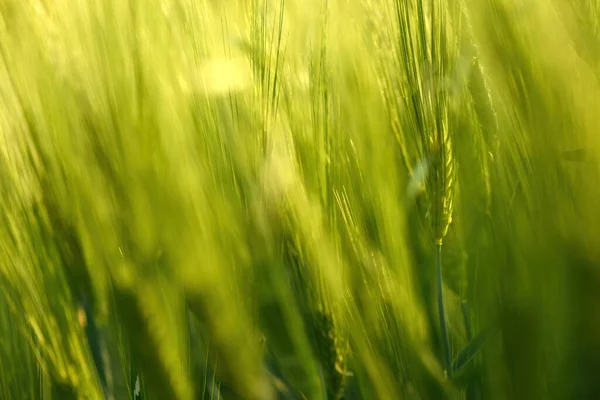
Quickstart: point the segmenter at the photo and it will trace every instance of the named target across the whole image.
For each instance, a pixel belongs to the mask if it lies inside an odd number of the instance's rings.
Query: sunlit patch
[[[425,190],[425,182],[429,171],[430,163],[428,158],[424,158],[416,165],[411,176],[407,189],[407,195],[409,199],[413,199]]]
[[[80,306],[77,310],[77,317],[79,324],[82,328],[85,328],[87,325],[87,319],[86,314],[83,308],[81,307]]]
[[[226,94],[232,92],[239,92],[252,87],[252,83],[253,77],[251,64],[247,57],[240,56],[229,59],[225,58],[218,58],[212,59],[203,64],[200,70],[200,83],[202,88],[209,94]]]
[[[136,377],[136,378],[134,390],[134,397],[137,398],[140,396],[141,392],[140,378],[138,374]]]

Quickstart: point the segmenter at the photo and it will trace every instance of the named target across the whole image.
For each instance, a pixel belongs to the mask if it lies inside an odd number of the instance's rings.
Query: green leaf
[[[462,368],[475,358],[478,353],[483,347],[491,338],[494,333],[496,333],[497,329],[496,325],[491,325],[476,336],[473,339],[459,354],[455,359],[452,364],[452,368],[455,373],[460,372]]]

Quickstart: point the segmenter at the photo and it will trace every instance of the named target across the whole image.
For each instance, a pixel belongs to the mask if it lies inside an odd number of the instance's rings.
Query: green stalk
[[[467,340],[470,345],[473,340],[473,336],[467,305],[466,300],[461,302],[461,310],[463,317]],[[468,380],[466,387],[466,400],[478,400],[479,396],[476,383],[472,380]],[[454,373],[454,363],[451,367],[451,369]]]
[[[436,243],[436,259],[437,281],[437,290],[438,308],[442,341],[443,362],[445,373],[448,379],[452,377],[452,369],[450,364],[451,360],[450,348],[448,331],[445,311],[444,307],[443,290],[442,261],[442,243]]]
[[[466,301],[462,301],[461,304],[461,312],[462,312],[465,329],[467,339],[470,343],[473,337],[471,325]]]

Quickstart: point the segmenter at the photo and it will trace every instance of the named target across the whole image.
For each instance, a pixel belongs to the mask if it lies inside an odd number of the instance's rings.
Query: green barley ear
[[[432,151],[432,166],[428,181],[428,194],[430,198],[430,214],[433,238],[436,244],[440,245],[447,234],[452,218],[454,198],[455,165],[449,131],[446,124],[443,124],[432,137],[431,145]]]
[[[346,366],[348,350],[348,343],[340,331],[335,325],[331,313],[320,310],[313,313],[312,318],[313,320],[311,325],[313,329],[312,336],[314,349],[322,368],[323,379],[327,392],[327,399],[334,400],[342,400],[346,381],[347,371]]]
[[[164,282],[160,285],[156,279],[144,278],[137,276],[135,280],[127,281],[115,281],[113,289],[120,324],[125,328],[126,336],[131,353],[131,360],[133,364],[130,389],[135,399],[172,399],[189,400],[195,397],[192,384],[185,371],[180,350],[174,341],[179,327],[166,320],[169,309],[163,305],[162,298],[155,293],[168,293],[171,288]]]

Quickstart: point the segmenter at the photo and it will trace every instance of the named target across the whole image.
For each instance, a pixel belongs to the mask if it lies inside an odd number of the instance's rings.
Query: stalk
[[[440,324],[440,328],[442,339],[442,348],[443,364],[447,378],[452,378],[451,357],[448,331],[445,310],[444,306],[443,289],[442,262],[442,243],[436,243],[436,260],[437,282],[437,292],[438,308]]]

